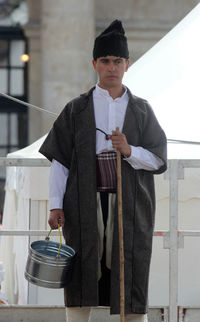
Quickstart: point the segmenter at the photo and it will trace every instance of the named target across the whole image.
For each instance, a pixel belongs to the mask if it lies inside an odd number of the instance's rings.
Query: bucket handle
[[[58,223],[58,227],[60,240],[58,251],[57,256],[55,257],[59,257],[60,256],[61,242],[61,237],[60,226]],[[47,242],[50,238],[50,235],[52,231],[52,230],[51,228],[48,234],[45,239]]]

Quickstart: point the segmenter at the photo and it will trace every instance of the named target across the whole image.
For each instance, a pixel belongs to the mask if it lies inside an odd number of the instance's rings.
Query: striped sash
[[[116,152],[112,151],[108,152],[101,152],[103,153],[97,155],[96,157],[97,171],[97,191],[100,192],[107,192],[112,193],[116,192],[117,182],[117,159]]]

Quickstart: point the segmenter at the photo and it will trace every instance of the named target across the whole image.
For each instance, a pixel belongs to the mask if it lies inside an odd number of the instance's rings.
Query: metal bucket
[[[36,285],[48,288],[62,288],[66,286],[69,280],[72,271],[75,252],[71,247],[48,240],[42,241],[36,241],[31,244],[29,249],[29,253],[26,265],[25,278],[30,282]],[[59,255],[57,254],[59,249]]]

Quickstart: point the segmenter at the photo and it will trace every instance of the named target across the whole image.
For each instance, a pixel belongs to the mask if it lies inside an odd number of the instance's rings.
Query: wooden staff
[[[124,293],[124,253],[123,232],[123,227],[122,206],[122,186],[121,165],[121,155],[120,151],[117,150],[117,190],[118,210],[118,220],[119,240],[119,249],[120,269],[120,322],[124,322],[125,321],[124,308],[125,300]],[[119,128],[117,126],[116,131],[119,132]]]

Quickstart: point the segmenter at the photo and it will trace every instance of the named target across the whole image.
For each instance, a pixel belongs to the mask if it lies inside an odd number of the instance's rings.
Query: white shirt
[[[124,94],[120,97],[114,99],[110,96],[108,91],[103,89],[97,85],[93,92],[94,111],[96,127],[102,130],[107,134],[111,134],[113,129],[114,131],[118,126],[121,133],[123,126],[127,105],[129,100],[126,87]],[[49,193],[50,209],[62,209],[63,205],[63,197],[65,192],[69,170],[65,167],[55,160],[53,160],[51,167],[49,181]],[[131,154],[129,158],[124,158],[134,169],[157,170],[163,165],[163,161],[151,152],[141,147],[131,146]],[[112,146],[112,140],[105,140],[105,134],[97,130],[96,133],[96,155],[104,151],[110,151],[115,150]]]
[[[128,99],[127,88],[124,93],[121,97],[114,99],[110,96],[108,91],[103,89],[97,85],[93,92],[94,112],[95,117],[96,127],[102,130],[107,134],[111,134],[114,129],[115,131],[118,126],[121,133],[124,121],[126,111],[129,98]],[[112,146],[112,140],[105,140],[105,134],[104,134],[97,130],[96,133],[96,155],[104,151],[109,151],[116,150]]]

